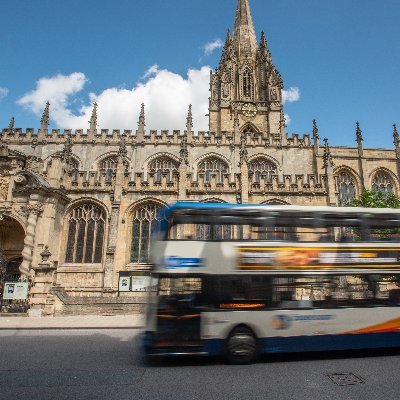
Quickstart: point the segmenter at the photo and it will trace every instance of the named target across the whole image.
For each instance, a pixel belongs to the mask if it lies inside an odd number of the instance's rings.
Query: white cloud
[[[286,90],[282,90],[282,98],[283,104],[293,102],[299,101],[300,99],[300,91],[298,87],[290,87],[290,88]],[[285,114],[285,122],[286,126],[289,126],[291,122],[291,117],[287,114]]]
[[[222,48],[224,44],[222,40],[220,39],[216,39],[212,41],[205,44],[203,47],[204,52],[204,56],[208,56],[212,54],[216,49]]]
[[[0,101],[8,95],[9,91],[8,89],[4,87],[0,87]]]
[[[186,77],[165,69],[161,69],[156,65],[152,65],[143,75],[142,80],[132,88],[109,88],[98,94],[90,93],[88,98],[84,98],[82,91],[89,79],[82,73],[78,72],[67,75],[60,75],[42,78],[38,81],[34,90],[26,94],[18,100],[19,104],[30,110],[40,117],[43,111],[46,101],[50,102],[50,114],[52,127],[79,129],[86,129],[91,116],[93,102],[98,102],[98,128],[136,130],[141,104],[145,104],[146,130],[155,129],[159,130],[166,129],[185,129],[188,105],[192,104],[194,130],[208,130],[208,107],[210,67],[204,66],[198,69],[189,69]],[[283,91],[283,102],[291,102],[298,101],[301,93],[297,87],[293,87]],[[77,99],[84,104],[75,113],[71,108],[72,101]],[[290,117],[286,114],[286,124],[290,124]]]
[[[119,129],[137,129],[137,124],[141,103],[145,103],[146,123],[146,129],[181,129],[185,128],[188,107],[189,103],[193,105],[193,121],[195,130],[208,130],[208,120],[205,116],[208,112],[210,66],[204,66],[199,69],[190,69],[185,77],[154,65],[148,69],[141,79],[145,81],[138,83],[133,89],[119,88],[109,88],[98,94],[89,93],[89,101],[85,100],[86,105],[81,107],[74,115],[69,105],[70,97],[82,91],[87,80],[83,73],[74,73],[68,76],[58,75],[53,77],[40,79],[37,83],[36,89],[23,96],[18,102],[40,116],[42,112],[46,101],[50,101],[50,116],[53,123],[60,128],[85,129],[88,125],[92,110],[92,103],[96,101],[98,105],[98,128]]]
[[[40,79],[36,85],[36,89],[25,94],[17,103],[32,111],[37,115],[41,115],[47,101],[49,101],[51,105],[51,119],[56,122],[56,124],[67,128],[71,120],[75,118],[72,112],[68,107],[71,96],[81,91],[87,81],[87,79],[83,73],[76,72],[66,76],[61,74],[51,77],[45,77]]]
[[[152,66],[142,75],[141,79],[144,80],[152,76],[156,75],[159,69],[159,66],[156,64]]]
[[[287,102],[294,102],[299,101],[300,97],[300,91],[298,87],[290,87],[289,89],[285,90],[282,91],[282,97],[284,105]]]

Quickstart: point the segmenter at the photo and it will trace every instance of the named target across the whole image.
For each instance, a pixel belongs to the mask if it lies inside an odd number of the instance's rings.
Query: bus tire
[[[238,326],[232,330],[228,337],[226,341],[225,352],[226,358],[229,363],[236,364],[248,364],[253,362],[257,359],[259,351],[258,350],[258,344],[257,339],[251,329],[245,326]]]

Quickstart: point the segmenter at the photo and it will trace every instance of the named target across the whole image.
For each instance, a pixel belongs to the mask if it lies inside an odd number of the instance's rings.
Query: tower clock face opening
[[[245,103],[242,107],[242,112],[244,116],[251,118],[255,117],[257,114],[257,110],[258,112],[256,105],[252,103]]]

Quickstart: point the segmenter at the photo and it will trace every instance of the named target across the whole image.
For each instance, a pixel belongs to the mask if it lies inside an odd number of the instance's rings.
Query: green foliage
[[[364,190],[359,198],[355,198],[346,206],[353,207],[378,208],[400,208],[400,198],[393,193],[384,194],[383,192],[379,191],[368,190]]]

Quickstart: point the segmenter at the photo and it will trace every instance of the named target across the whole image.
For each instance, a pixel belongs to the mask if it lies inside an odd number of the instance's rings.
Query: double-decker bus
[[[157,290],[149,304],[145,337],[145,352],[150,355],[178,355],[189,354],[224,355],[232,363],[250,363],[263,353],[292,352],[389,347],[400,347],[400,210],[386,209],[244,205],[181,202],[165,209],[165,219],[152,249],[153,276],[157,282]]]

